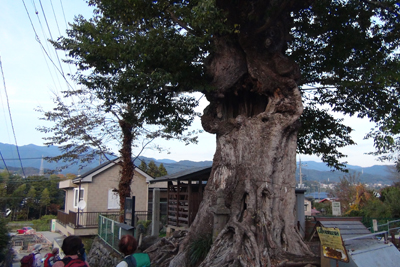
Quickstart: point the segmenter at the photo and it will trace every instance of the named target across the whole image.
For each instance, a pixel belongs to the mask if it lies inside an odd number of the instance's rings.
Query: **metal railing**
[[[400,229],[400,219],[393,220],[384,219],[374,219],[376,220],[377,220],[377,231],[387,231],[388,233],[392,233]],[[374,232],[373,226],[367,228],[373,232]],[[375,220],[373,219],[371,219],[371,225],[373,225],[372,221]],[[384,222],[382,221],[386,221],[385,223],[381,223],[379,222]]]
[[[69,211],[69,213],[64,213],[66,212],[58,210],[57,218],[58,222],[64,225],[69,225],[74,228],[85,227],[97,227],[98,225],[98,219],[100,214],[102,214],[106,216],[115,220],[118,220],[119,212],[79,212],[79,215],[77,212]]]
[[[120,223],[118,222],[118,218],[110,218],[107,216],[99,215],[98,224],[98,233],[99,237],[111,247],[118,252],[118,243],[121,236],[128,233],[127,230],[122,228]],[[134,214],[134,226],[137,226],[137,223],[141,221],[147,221],[151,220],[151,212],[145,211],[136,211]],[[139,234],[135,231],[129,233],[136,236]]]
[[[115,250],[118,252],[118,242],[121,237],[121,231],[119,225],[118,227],[118,222],[104,216],[100,215],[99,214],[98,227],[98,236],[110,246]]]

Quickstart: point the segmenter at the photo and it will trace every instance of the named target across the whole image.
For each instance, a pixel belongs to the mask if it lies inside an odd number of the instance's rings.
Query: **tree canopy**
[[[134,112],[152,123],[167,123],[169,118],[194,107],[194,103],[187,96],[176,93],[198,91],[209,94],[218,90],[222,82],[210,76],[208,63],[216,54],[216,36],[226,36],[232,42],[243,42],[251,35],[258,34],[259,42],[253,45],[271,54],[279,42],[286,42],[285,54],[299,65],[301,76],[296,80],[302,91],[305,108],[301,119],[303,127],[299,130],[298,153],[322,155],[322,160],[337,168],[344,167],[338,160],[344,156],[338,148],[355,143],[350,137],[351,127],[343,125],[341,120],[334,117],[330,111],[368,119],[376,123],[378,131],[372,131],[367,137],[374,138],[378,154],[392,153],[398,136],[399,94],[399,5],[393,0],[376,2],[367,0],[339,1],[264,1],[238,1],[234,3],[223,1],[131,1],[120,3],[107,0],[92,0],[88,3],[96,7],[94,17],[89,19],[78,16],[68,32],[68,37],[61,37],[55,45],[59,48],[68,52],[69,62],[77,65],[79,70],[76,76],[79,82],[92,89],[109,105],[137,101],[141,109]],[[291,65],[277,59],[278,71],[284,74]],[[291,21],[290,26],[278,21],[282,15]],[[179,130],[175,126],[171,125],[171,130]]]
[[[180,115],[193,111],[194,104],[185,92],[201,91],[210,103],[202,115],[202,126],[207,132],[216,134],[217,148],[214,156],[212,169],[195,219],[176,256],[164,266],[187,266],[188,244],[200,236],[219,232],[204,260],[198,259],[199,266],[270,266],[291,259],[297,265],[299,258],[312,257],[312,253],[302,240],[295,219],[295,152],[320,155],[328,165],[343,169],[341,147],[354,144],[350,137],[351,128],[335,117],[332,112],[369,119],[379,127],[386,126],[384,137],[370,135],[377,141],[382,140],[385,145],[398,134],[399,97],[400,59],[398,54],[400,35],[400,7],[394,0],[374,1],[370,0],[270,1],[247,0],[137,1],[90,0],[89,4],[95,6],[94,18],[77,17],[67,35],[53,44],[68,53],[69,62],[78,66],[76,80],[95,91],[108,107],[118,103],[134,104],[133,113],[150,123],[161,124],[177,121],[169,124],[171,132],[180,133],[180,126],[187,126],[191,122]],[[227,222],[218,229],[210,223],[213,219],[213,207],[218,199],[222,198],[229,211]],[[385,149],[377,153],[391,152]]]

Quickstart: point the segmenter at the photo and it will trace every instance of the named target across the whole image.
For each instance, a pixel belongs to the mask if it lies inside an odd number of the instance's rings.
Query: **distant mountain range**
[[[19,150],[22,163],[26,175],[38,175],[40,170],[42,157],[52,157],[60,154],[58,147],[52,146],[49,147],[30,144],[25,146],[20,146]],[[316,181],[322,182],[327,181],[336,182],[347,173],[337,171],[333,171],[322,162],[304,161],[302,164],[302,174],[303,180]],[[389,165],[375,165],[371,167],[364,168],[359,166],[347,165],[350,175],[354,174],[358,175],[362,183],[382,183],[391,184],[389,168]],[[135,165],[139,166],[142,160],[148,164],[152,159],[158,165],[162,163],[169,174],[196,167],[200,167],[211,166],[212,161],[206,161],[196,162],[187,160],[181,161],[176,161],[168,159],[157,159],[144,157],[140,157],[135,161]],[[15,172],[21,173],[21,166],[15,146],[8,144],[0,143],[0,151],[8,169]],[[82,170],[78,171],[78,166],[74,165],[65,169],[60,173],[67,174],[65,173],[81,174],[99,165],[101,161],[97,160],[90,163]],[[64,164],[61,163],[49,162],[44,161],[43,166],[46,172],[51,170],[55,170]],[[0,165],[0,169],[4,169],[4,164],[1,158]],[[297,168],[296,175],[296,179],[299,180],[299,168]]]

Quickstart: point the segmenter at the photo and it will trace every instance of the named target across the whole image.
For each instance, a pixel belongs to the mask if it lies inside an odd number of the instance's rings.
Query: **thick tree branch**
[[[196,35],[195,31],[193,29],[189,28],[189,26],[185,23],[177,18],[173,12],[171,10],[167,9],[166,10],[170,15],[173,21],[190,33],[194,35]]]

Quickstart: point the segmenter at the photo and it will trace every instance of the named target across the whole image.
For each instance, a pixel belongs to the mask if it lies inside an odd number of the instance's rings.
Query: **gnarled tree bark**
[[[248,4],[240,4],[243,10],[235,10],[225,1],[217,1],[221,8],[229,11],[228,19],[240,25],[240,33],[223,36],[215,36],[213,41],[215,49],[208,63],[208,71],[212,79],[212,84],[216,89],[206,95],[211,104],[203,111],[202,122],[205,131],[216,134],[217,148],[214,156],[212,170],[200,209],[185,241],[180,247],[181,255],[172,260],[170,266],[182,266],[182,255],[187,255],[187,245],[198,236],[207,233],[211,233],[213,216],[210,208],[216,203],[218,190],[223,192],[226,206],[230,209],[229,221],[214,242],[207,256],[200,266],[274,266],[280,261],[295,256],[312,256],[296,228],[295,215],[295,179],[297,136],[300,115],[303,109],[300,92],[296,84],[299,74],[298,66],[285,56],[286,45],[291,23],[290,12],[277,9],[268,21],[258,23],[242,19],[241,14],[255,12],[272,12],[275,1],[248,1]]]

